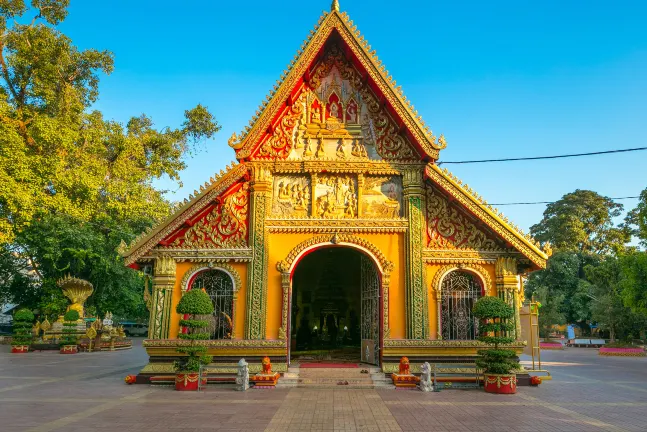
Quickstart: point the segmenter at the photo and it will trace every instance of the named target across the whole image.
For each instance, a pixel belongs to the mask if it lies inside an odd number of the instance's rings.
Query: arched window
[[[478,320],[472,314],[472,308],[477,299],[481,296],[482,288],[475,276],[470,273],[458,271],[453,271],[446,276],[443,280],[441,290],[441,318],[442,338],[446,340],[474,340],[478,335]]]
[[[194,279],[191,285],[191,289],[204,289],[212,300],[214,307],[214,313],[210,320],[210,326],[207,328],[211,335],[211,339],[230,339],[232,336],[233,323],[232,319],[233,313],[233,281],[229,274],[221,270],[214,269],[201,272]]]

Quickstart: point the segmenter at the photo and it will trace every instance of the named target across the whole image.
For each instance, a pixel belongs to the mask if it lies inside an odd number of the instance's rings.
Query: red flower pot
[[[175,386],[176,390],[181,391],[198,391],[198,379],[199,375],[195,372],[190,372],[188,373],[176,373]]]
[[[28,353],[29,349],[29,345],[13,345],[12,348],[11,352],[14,353]]]
[[[63,354],[75,354],[78,352],[78,348],[77,345],[63,345],[60,349],[60,353]]]
[[[484,376],[484,388],[485,392],[491,393],[502,394],[512,394],[516,393],[517,381],[515,374],[490,374],[486,373]]]

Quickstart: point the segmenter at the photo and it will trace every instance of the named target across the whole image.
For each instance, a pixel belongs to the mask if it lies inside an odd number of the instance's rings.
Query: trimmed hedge
[[[72,345],[77,345],[78,339],[76,326],[80,316],[77,310],[69,310],[64,316],[64,320],[61,339],[59,342],[59,346]]]
[[[479,340],[490,345],[495,345],[493,349],[478,350],[479,357],[476,361],[477,365],[487,373],[496,374],[509,374],[513,371],[518,369],[519,365],[515,350],[498,348],[502,344],[509,344],[514,342],[515,338],[508,336],[509,332],[513,332],[515,325],[507,321],[514,316],[514,309],[502,299],[498,297],[487,296],[489,297],[483,297],[476,302],[473,308],[473,315],[483,321],[479,328]]]
[[[16,311],[13,317],[13,335],[11,345],[18,346],[30,345],[33,337],[31,330],[34,319],[34,315],[29,309],[21,309]]]
[[[201,365],[209,364],[212,360],[212,356],[206,355],[207,351],[206,346],[199,344],[198,341],[210,339],[210,334],[201,330],[208,327],[209,323],[205,320],[199,319],[199,315],[209,315],[214,312],[214,308],[211,299],[204,291],[195,289],[186,292],[182,297],[176,308],[177,313],[185,315],[190,315],[190,319],[180,319],[180,325],[186,328],[188,332],[179,334],[180,339],[191,341],[191,345],[178,347],[177,351],[188,356],[173,363],[174,367],[177,372],[198,372]]]

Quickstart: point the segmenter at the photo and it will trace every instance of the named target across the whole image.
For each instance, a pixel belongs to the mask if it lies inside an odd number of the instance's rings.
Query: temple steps
[[[394,388],[392,381],[383,374],[378,367],[373,367],[368,366],[356,368],[341,368],[337,367],[333,368],[308,368],[290,367],[287,372],[283,374],[276,387],[293,387],[319,389],[326,388],[349,389],[357,389]],[[362,369],[368,371],[368,373],[361,373]]]

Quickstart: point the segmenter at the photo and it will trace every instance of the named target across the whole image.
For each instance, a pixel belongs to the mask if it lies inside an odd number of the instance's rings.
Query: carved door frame
[[[347,247],[357,250],[371,260],[375,266],[381,289],[379,295],[379,307],[382,311],[379,317],[379,357],[376,364],[381,364],[381,355],[385,339],[390,339],[390,330],[388,326],[389,306],[388,308],[390,274],[394,266],[375,245],[361,238],[348,234],[319,235],[299,244],[287,255],[286,259],[277,262],[277,269],[281,272],[283,297],[281,328],[279,330],[279,338],[285,340],[287,348],[287,364],[290,365],[291,337],[292,284],[293,273],[301,259],[310,253],[321,248],[340,247]]]

